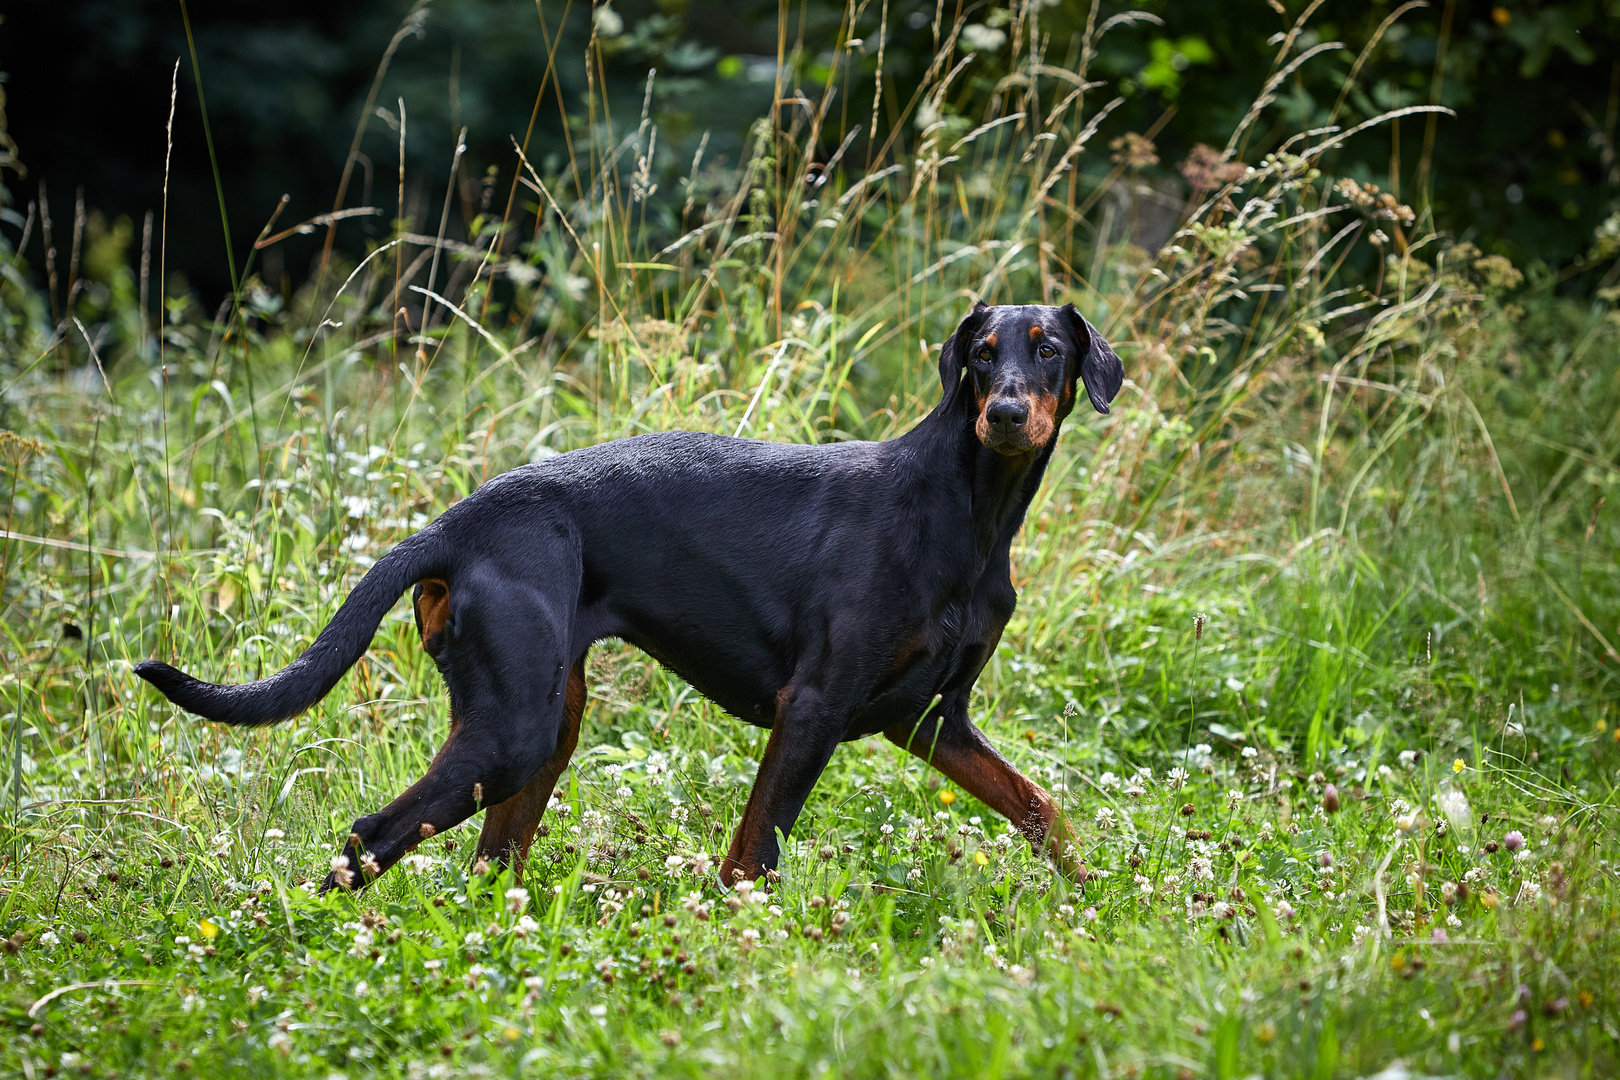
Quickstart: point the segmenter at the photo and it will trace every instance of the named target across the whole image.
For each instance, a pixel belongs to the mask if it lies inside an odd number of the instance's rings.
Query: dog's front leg
[[[778,829],[787,837],[809,795],[843,736],[842,721],[833,722],[811,694],[784,691],[745,812],[721,867],[721,881],[728,888],[740,880],[758,880],[778,865],[780,853],[775,833]]]
[[[1086,871],[1076,858],[1072,834],[1052,797],[997,753],[983,733],[967,717],[967,693],[951,693],[919,721],[895,725],[883,731],[886,738],[927,762],[988,806],[1010,820],[1038,851],[1044,852],[1058,867],[1075,880],[1084,881]]]

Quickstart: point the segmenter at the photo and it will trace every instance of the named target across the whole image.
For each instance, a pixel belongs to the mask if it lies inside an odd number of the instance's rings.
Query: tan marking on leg
[[[728,888],[743,879],[759,881],[764,873],[764,867],[757,853],[765,835],[766,823],[765,805],[767,794],[764,790],[765,786],[757,779],[720,871],[722,884]],[[758,777],[769,777],[774,757],[779,754],[785,726],[781,721],[782,710],[779,706],[776,723],[771,730],[758,772]],[[780,702],[787,691],[785,687],[778,697]]]
[[[928,763],[1015,825],[1037,851],[1042,851],[1062,869],[1083,881],[1084,870],[1073,857],[1073,837],[1050,795],[995,752],[976,727],[970,727],[971,739],[959,735],[934,739],[931,732],[922,732],[910,724],[899,724],[883,731],[886,738]]]

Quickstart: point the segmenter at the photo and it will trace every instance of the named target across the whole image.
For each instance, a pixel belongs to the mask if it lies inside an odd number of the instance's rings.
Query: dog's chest
[[[859,738],[920,715],[937,695],[971,685],[997,644],[1008,615],[981,601],[950,606],[935,618],[908,626],[895,637],[880,670],[874,665],[869,697],[855,713],[848,738]]]

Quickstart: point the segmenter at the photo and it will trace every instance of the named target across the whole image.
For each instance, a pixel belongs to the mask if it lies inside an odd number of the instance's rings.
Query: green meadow
[[[0,715],[0,1072],[14,1076],[624,1076],[1591,1077],[1620,1070],[1620,887],[1616,884],[1619,654],[1620,322],[1613,288],[1573,299],[1555,278],[1435,229],[1423,207],[1336,170],[1344,144],[1429,117],[1421,105],[1301,128],[1267,154],[1248,148],[1303,51],[1289,36],[1226,148],[1206,147],[1169,242],[1153,254],[1132,241],[1130,214],[1075,165],[1105,159],[1116,187],[1147,167],[1151,141],[1109,128],[1109,91],[1087,84],[1086,58],[1019,62],[993,113],[959,115],[963,20],[946,15],[934,64],[907,109],[908,145],[863,167],[811,168],[839,116],[809,97],[760,117],[729,188],[686,177],[674,218],[651,193],[652,118],[598,115],[560,160],[528,160],[460,240],[392,205],[392,162],[374,162],[391,230],[358,256],[336,255],[296,291],[265,287],[260,252],[238,253],[231,301],[216,311],[162,288],[165,225],[87,236],[83,261],[107,269],[88,289],[110,337],[7,278],[0,435]],[[469,862],[478,820],[431,840],[364,892],[314,895],[351,824],[420,777],[447,729],[447,701],[402,598],[363,659],[317,709],[273,729],[228,730],[180,713],[131,673],[153,656],[216,682],[250,681],[293,660],[379,555],[502,470],[612,438],[679,427],[809,444],[900,435],[937,401],[939,344],[976,301],[1077,304],[1121,353],[1128,380],[1109,417],[1074,413],[1012,555],[1019,609],[979,683],[973,714],[1005,756],[1056,795],[1080,844],[1085,873],[1062,877],[1003,820],[882,739],[842,747],[785,844],[780,881],[722,890],[716,872],[766,740],[627,645],[605,641],[590,654],[584,734],[522,875]]]

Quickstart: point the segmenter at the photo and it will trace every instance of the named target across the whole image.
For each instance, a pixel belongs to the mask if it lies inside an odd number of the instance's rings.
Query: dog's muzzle
[[[982,444],[1000,453],[1011,455],[1025,453],[1035,447],[1029,433],[1030,407],[1026,399],[1010,396],[994,398],[985,407],[976,426],[976,432]]]

